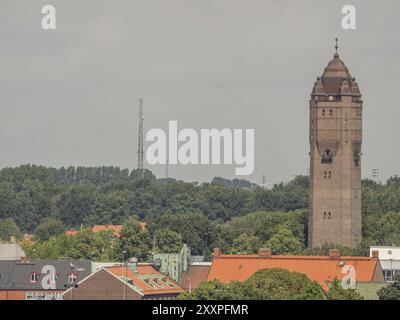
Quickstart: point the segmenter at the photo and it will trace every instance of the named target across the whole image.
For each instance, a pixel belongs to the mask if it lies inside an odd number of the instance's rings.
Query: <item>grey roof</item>
[[[42,267],[49,265],[54,267],[57,275],[56,284],[56,289],[65,289],[65,285],[68,284],[68,277],[71,272],[75,272],[77,275],[76,283],[88,276],[91,272],[91,261],[87,260],[45,260],[41,261],[32,261],[28,262],[14,261],[0,261],[0,289],[9,289],[38,290],[42,289],[42,281],[44,274],[42,274]],[[32,273],[39,273],[39,278],[35,284],[30,281]]]
[[[198,256],[194,255],[191,255],[190,258],[190,263],[199,262],[203,262],[204,260],[204,256],[196,255]]]
[[[21,258],[26,256],[25,253],[18,244],[0,244],[0,260],[20,260]]]

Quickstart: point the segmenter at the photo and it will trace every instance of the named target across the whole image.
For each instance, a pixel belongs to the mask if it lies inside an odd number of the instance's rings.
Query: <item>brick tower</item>
[[[314,85],[311,95],[310,104],[310,173],[309,226],[308,243],[309,247],[319,247],[324,244],[336,244],[354,248],[361,240],[361,154],[362,132],[362,97],[355,79],[351,77],[348,69],[339,57],[336,38],[336,53]]]

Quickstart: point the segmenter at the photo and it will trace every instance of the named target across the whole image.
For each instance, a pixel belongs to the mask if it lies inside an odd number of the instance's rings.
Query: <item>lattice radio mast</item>
[[[143,177],[144,161],[144,143],[143,128],[143,124],[145,119],[143,115],[143,99],[141,96],[139,99],[139,122],[138,143],[138,159],[137,168],[139,172],[139,174],[141,178]]]

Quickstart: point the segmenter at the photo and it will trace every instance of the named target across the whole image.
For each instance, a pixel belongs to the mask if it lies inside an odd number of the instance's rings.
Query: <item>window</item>
[[[332,174],[330,170],[328,173],[328,178],[330,179],[332,176]]]
[[[388,250],[388,254],[391,255],[392,254],[392,250]]]
[[[78,276],[78,274],[74,272],[71,272],[68,276],[68,283],[70,284],[74,284]]]
[[[329,115],[332,116],[333,116],[333,109],[330,109],[329,111]]]
[[[323,219],[331,219],[331,212],[324,212],[323,215]]]
[[[324,108],[322,111],[322,116],[326,116],[325,115],[326,110]]]
[[[37,283],[39,279],[40,275],[39,273],[35,272],[33,272],[30,277],[30,282],[33,283]]]

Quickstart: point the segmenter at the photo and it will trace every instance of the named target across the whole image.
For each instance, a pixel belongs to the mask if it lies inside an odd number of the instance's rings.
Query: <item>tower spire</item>
[[[335,47],[335,53],[334,57],[337,58],[339,57],[338,50],[339,46],[338,48],[338,38],[335,38],[335,44],[336,42]]]

